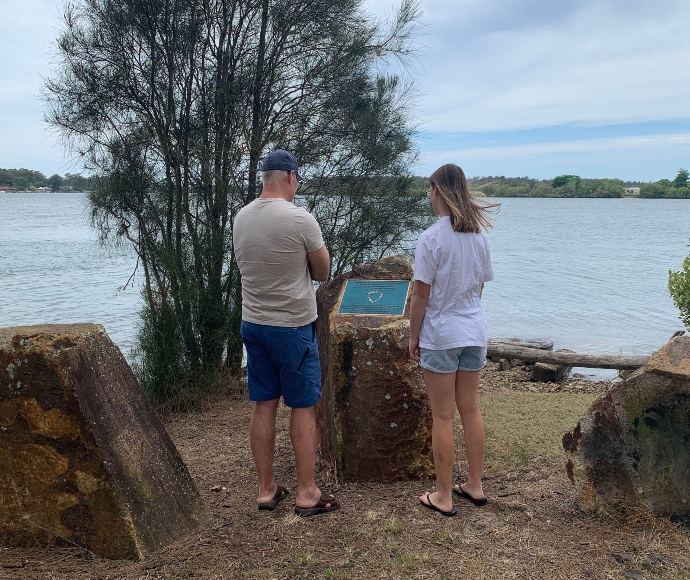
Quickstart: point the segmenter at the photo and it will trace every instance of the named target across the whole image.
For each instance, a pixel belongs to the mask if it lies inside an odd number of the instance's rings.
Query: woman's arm
[[[429,299],[431,286],[418,280],[414,280],[410,305],[410,333],[409,352],[411,359],[419,363],[419,335]]]

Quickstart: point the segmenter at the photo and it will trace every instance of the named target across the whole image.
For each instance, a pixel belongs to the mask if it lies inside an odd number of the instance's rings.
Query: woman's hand
[[[419,341],[418,337],[415,339],[410,338],[409,345],[409,354],[411,359],[416,362],[420,362]]]
[[[419,337],[420,331],[430,296],[431,286],[416,279],[413,284],[412,293],[410,301],[410,331],[409,354],[411,359],[416,362],[420,362]]]

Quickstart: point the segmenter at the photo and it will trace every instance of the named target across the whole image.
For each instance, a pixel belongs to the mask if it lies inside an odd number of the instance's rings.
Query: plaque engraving
[[[410,281],[402,280],[360,280],[350,279],[346,283],[342,299],[337,314],[354,314],[402,316],[409,291]]]

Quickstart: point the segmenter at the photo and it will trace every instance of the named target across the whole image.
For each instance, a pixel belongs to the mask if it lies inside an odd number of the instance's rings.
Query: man
[[[255,403],[250,426],[250,443],[259,481],[257,503],[259,509],[272,510],[290,493],[275,481],[273,471],[277,410],[280,396],[291,410],[290,434],[297,470],[297,492],[295,511],[298,515],[309,516],[336,510],[341,506],[335,497],[321,492],[315,483],[316,423],[314,406],[321,397],[320,365],[315,329],[317,314],[316,299],[312,281],[327,281],[330,271],[330,258],[319,226],[314,217],[305,210],[294,205],[294,198],[302,183],[296,158],[286,150],[276,150],[266,156],[261,166],[263,187],[261,195],[238,213],[233,226],[234,252],[242,278],[242,337],[247,353],[248,397]]]

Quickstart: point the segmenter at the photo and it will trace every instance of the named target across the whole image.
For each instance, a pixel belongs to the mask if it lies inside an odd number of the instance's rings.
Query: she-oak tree
[[[93,221],[103,241],[131,243],[136,250],[142,281],[143,306],[136,367],[143,386],[155,402],[182,400],[186,391],[210,384],[222,371],[240,369],[241,282],[231,248],[233,216],[260,193],[259,163],[268,151],[279,146],[295,152],[307,181],[299,200],[318,218],[332,256],[334,274],[391,252],[408,250],[415,231],[428,223],[427,199],[411,186],[410,167],[415,158],[410,103],[414,94],[412,82],[385,72],[393,60],[405,71],[413,54],[419,8],[416,0],[404,0],[390,23],[377,23],[364,12],[361,0],[75,0],[67,6],[57,41],[54,72],[45,85],[46,119],[60,136],[67,151],[95,176],[96,186],[89,197]]]

